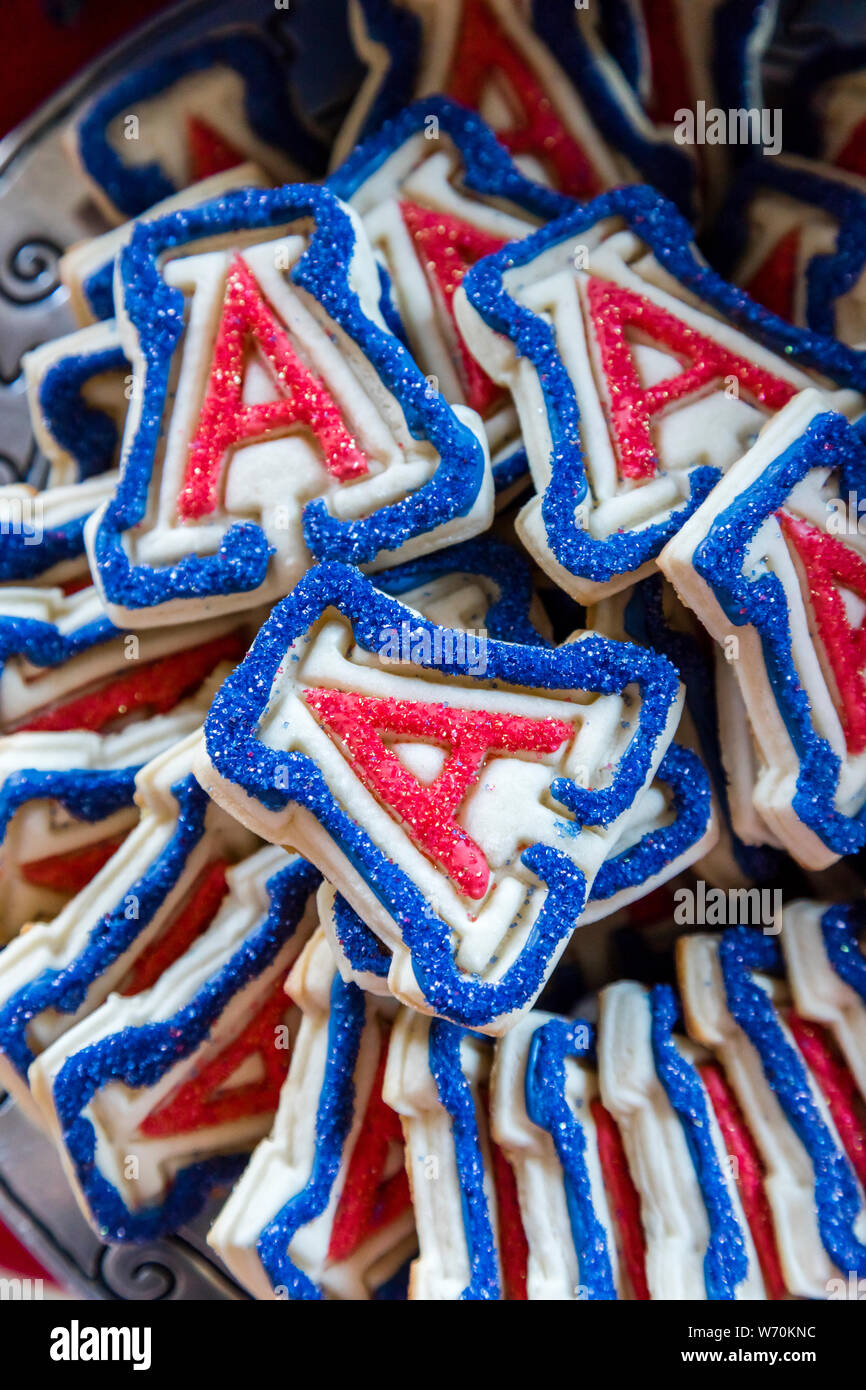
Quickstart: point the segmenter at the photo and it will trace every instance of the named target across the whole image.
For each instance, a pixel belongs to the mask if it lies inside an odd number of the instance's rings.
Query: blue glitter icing
[[[91,105],[78,127],[78,151],[85,170],[126,217],[136,217],[179,190],[158,164],[128,165],[109,142],[106,132],[114,119],[136,109],[137,104],[160,96],[185,78],[213,67],[227,67],[240,76],[244,84],[244,109],[251,128],[262,141],[295,160],[313,173],[323,173],[327,157],[325,148],[300,119],[288,95],[287,74],[275,50],[253,31],[237,29],[168,56],[122,77]]]
[[[591,1183],[586,1164],[586,1138],[583,1126],[566,1098],[566,1059],[593,1057],[594,1040],[592,1029],[585,1023],[553,1018],[533,1033],[526,1065],[524,1088],[527,1114],[532,1122],[551,1136],[561,1166],[572,1238],[578,1263],[579,1282],[589,1300],[616,1300],[617,1295],[606,1228],[596,1214]]]
[[[806,290],[805,317],[808,328],[835,337],[837,302],[858,284],[866,262],[866,191],[843,179],[770,159],[756,157],[742,169],[719,221],[713,241],[714,260],[726,269],[733,267],[745,251],[748,240],[747,210],[753,197],[772,192],[818,209],[838,224],[835,249],[831,252],[814,254],[803,270]]]
[[[90,311],[97,321],[105,321],[115,317],[114,288],[114,273],[115,265],[113,257],[82,279],[80,288]]]
[[[770,847],[748,845],[735,834],[731,821],[727,778],[722,759],[719,731],[717,695],[712,657],[697,636],[669,625],[664,612],[662,576],[652,575],[634,586],[624,611],[624,628],[629,638],[651,647],[668,657],[676,667],[686,688],[686,704],[697,733],[701,752],[726,829],[735,862],[746,878],[761,881],[778,876],[784,862],[783,855]]]
[[[668,138],[649,138],[645,124],[636,119],[636,113],[620,100],[609,68],[588,41],[581,22],[576,15],[574,0],[532,0],[532,20],[535,31],[547,45],[551,54],[571,79],[595,124],[611,147],[625,157],[641,177],[675,202],[687,216],[694,216],[697,166],[691,154]]]
[[[0,583],[19,583],[36,579],[55,566],[81,557],[84,552],[84,527],[90,512],[62,524],[44,529],[39,537],[25,534],[23,528],[17,532],[7,531],[3,533],[0,549]]]
[[[189,856],[204,834],[208,798],[190,774],[171,789],[180,810],[171,839],[140,878],[123,886],[118,903],[95,924],[85,946],[66,967],[45,969],[34,979],[19,988],[0,1008],[0,1050],[23,1077],[34,1057],[26,1035],[31,1021],[48,1010],[73,1015],[83,1003],[91,986],[124,954],[148,926],[183,873]],[[138,917],[127,918],[128,897],[138,898]]]
[[[309,246],[290,273],[291,281],[318,301],[334,323],[356,342],[398,403],[415,438],[428,440],[440,457],[433,477],[403,500],[384,506],[364,519],[344,521],[331,516],[322,497],[304,507],[304,537],[314,556],[363,564],[470,511],[484,482],[484,448],[469,428],[461,423],[441,396],[430,392],[427,381],[398,338],[366,317],[349,279],[356,235],[348,210],[324,187],[288,185],[272,190],[241,189],[214,201],[139,225],[121,256],[126,311],[138,334],[145,367],[139,424],[125,454],[120,481],[96,534],[95,555],[107,599],[134,609],[177,599],[252,591],[265,581],[271,553],[263,530],[251,521],[230,526],[215,555],[187,555],[172,567],[160,568],[131,564],[124,543],[124,532],[138,525],[146,514],[155,454],[170,389],[173,356],[185,330],[183,293],[166,284],[159,269],[162,254],[217,234],[266,231],[309,217],[316,225]]]
[[[748,1257],[743,1232],[724,1177],[710,1128],[711,1112],[697,1069],[683,1056],[672,1035],[678,1016],[678,1003],[673,990],[668,985],[656,985],[650,995],[652,1049],[656,1070],[668,1100],[680,1121],[692,1160],[709,1222],[710,1234],[704,1261],[706,1296],[711,1300],[731,1300],[748,1274]]]
[[[828,411],[814,418],[803,434],[768,464],[761,476],[713,519],[707,535],[698,545],[691,560],[696,572],[707,582],[729,621],[736,627],[751,625],[759,636],[770,685],[800,763],[792,805],[799,819],[838,855],[850,854],[866,845],[866,806],[851,817],[836,809],[835,800],[840,774],[840,758],[813,725],[811,704],[799,678],[794,658],[787,596],[781,580],[771,571],[749,580],[743,573],[750,545],[764,521],[785,503],[791,491],[812,469],[831,465],[840,472],[839,496],[846,497],[849,491],[863,493],[866,480],[866,447],[843,415]]]
[[[797,1049],[786,1037],[769,994],[752,979],[752,971],[779,974],[782,969],[781,947],[776,939],[740,926],[724,932],[718,947],[728,1009],[759,1054],[766,1079],[813,1165],[815,1200],[820,1238],[831,1259],[844,1271],[853,1271],[859,1276],[866,1274],[866,1247],[853,1233],[861,1212],[861,1196],[852,1168],[816,1105],[805,1065]]]
[[[440,137],[444,132],[458,152],[462,166],[459,181],[460,192],[474,194],[499,207],[508,204],[542,223],[570,212],[576,205],[571,198],[528,178],[519,168],[484,120],[476,113],[443,95],[435,95],[413,102],[356,147],[348,157],[328,178],[327,185],[336,196],[349,203],[365,182],[376,175],[400,147],[417,135],[427,133],[431,117],[438,121]],[[439,149],[438,138],[431,143]],[[394,192],[400,186],[395,179]]]
[[[711,813],[711,788],[707,773],[698,755],[688,748],[672,743],[659,766],[655,779],[669,786],[672,794],[673,819],[670,823],[646,832],[635,845],[606,860],[595,877],[590,896],[591,901],[603,900],[619,892],[646,882],[698,842],[708,829]]]
[[[866,907],[860,903],[832,906],[822,915],[820,925],[825,949],[833,970],[866,1004],[866,961],[860,941],[866,928]]]
[[[462,195],[473,195],[485,206],[496,205],[543,222],[562,215],[573,208],[573,200],[525,177],[481,117],[444,96],[433,96],[413,103],[360,144],[327,181],[328,188],[344,201],[351,202],[369,179],[377,179],[376,190],[383,197],[380,171],[402,146],[430,129],[430,119],[438,120],[438,136],[427,147],[435,151],[442,149],[441,136],[447,136],[460,158],[459,189]],[[525,452],[521,447],[493,464],[494,485],[498,493],[511,487],[529,471]],[[387,303],[386,320],[402,341],[408,341],[391,293],[382,296]],[[394,177],[392,193],[398,195],[401,179]]]
[[[123,1242],[144,1242],[174,1231],[197,1214],[212,1189],[239,1174],[248,1158],[248,1149],[186,1164],[174,1174],[162,1201],[131,1211],[118,1189],[98,1166],[96,1133],[84,1110],[104,1087],[116,1082],[133,1089],[155,1086],[171,1068],[207,1041],[212,1029],[237,994],[267,969],[297,929],[309,897],[320,883],[320,876],[306,861],[298,860],[273,875],[266,885],[270,901],[267,914],[216,973],[212,974],[183,1008],[168,1018],[121,1030],[70,1055],[53,1081],[53,1096],[63,1139],[94,1218],[104,1239]]]
[[[449,1113],[461,1199],[461,1212],[470,1267],[470,1280],[459,1296],[461,1301],[500,1300],[502,1296],[496,1240],[484,1185],[484,1164],[479,1135],[475,1097],[464,1071],[461,1055],[461,1044],[468,1030],[435,1018],[429,1025],[428,1052],[429,1064],[441,1105]],[[492,1046],[489,1039],[483,1039],[486,1046]]]
[[[317,765],[305,755],[269,748],[258,739],[257,730],[286,651],[331,606],[350,618],[356,642],[367,651],[378,651],[381,630],[409,621],[416,633],[427,632],[432,652],[443,649],[444,632],[377,590],[362,574],[347,567],[329,563],[310,571],[290,596],[275,607],[242,664],[229,676],[215,698],[205,725],[208,752],[218,774],[241,788],[271,811],[297,804],[312,813],[389,912],[412,955],[414,973],[426,1000],[435,1012],[474,1029],[531,1001],[542,985],[548,961],[572,930],[586,900],[586,878],[565,854],[541,843],[527,847],[520,857],[548,891],[522,953],[496,983],[482,982],[457,969],[449,928],[407,876],[337,804]],[[678,681],[666,659],[644,649],[594,636],[553,650],[488,640],[485,680],[548,690],[584,689],[615,694],[635,683],[642,696],[639,724],[608,787],[584,789],[568,778],[554,778],[550,794],[582,824],[606,825],[620,814],[643,786],[655,746],[677,695]],[[483,679],[464,661],[445,661],[435,667],[440,673]]]
[[[382,979],[387,979],[392,954],[385,948],[372,931],[362,920],[341,894],[337,894],[333,906],[333,924],[339,946],[352,969],[362,974],[372,974]]]
[[[5,615],[0,612],[0,674],[7,660],[20,656],[36,666],[43,668],[57,667],[77,656],[120,636],[121,632],[106,617],[99,617],[69,632],[62,632],[56,624],[36,619]]]
[[[353,1122],[355,1099],[354,1073],[364,1030],[366,1009],[364,993],[355,985],[343,982],[337,973],[331,988],[326,1065],[316,1115],[314,1156],[309,1181],[263,1229],[256,1243],[258,1256],[273,1288],[292,1300],[319,1300],[323,1298],[322,1290],[291,1258],[289,1247],[297,1232],[325,1212],[340,1170],[345,1146]]]
[[[123,349],[116,347],[89,354],[75,354],[58,361],[46,372],[39,389],[39,407],[47,430],[74,460],[77,466],[79,481],[103,473],[114,465],[118,442],[117,426],[109,414],[87,404],[82,389],[94,378],[107,373],[127,374],[131,369]]]
[[[395,597],[445,576],[465,574],[491,579],[500,591],[485,614],[484,625],[491,638],[529,645],[551,646],[534,625],[529,614],[534,594],[531,569],[522,553],[489,534],[377,572],[372,580],[377,588]]]
[[[58,803],[75,819],[89,823],[95,823],[134,803],[135,777],[140,768],[136,765],[122,768],[106,770],[80,769],[66,770],[18,769],[0,784],[0,845],[6,835],[12,818],[25,805],[31,802],[49,800]]]
[[[815,369],[839,383],[862,391],[866,385],[866,356],[822,334],[793,326],[758,304],[701,260],[694,247],[692,230],[673,205],[650,187],[635,186],[606,193],[522,241],[514,242],[471,267],[462,283],[468,299],[485,322],[512,341],[519,356],[527,358],[537,373],[551,434],[551,479],[543,496],[542,511],[548,543],[558,562],[568,571],[600,583],[634,570],[655,557],[709,493],[721,475],[718,469],[704,465],[689,472],[689,496],[684,505],[671,511],[668,519],[636,530],[618,532],[598,540],[576,525],[575,510],[590,494],[580,440],[580,415],[574,386],[557,349],[554,329],[546,320],[515,301],[505,289],[505,272],[530,264],[546,250],[582,234],[607,217],[621,218],[652,250],[662,267],[714,310],[788,360]]]

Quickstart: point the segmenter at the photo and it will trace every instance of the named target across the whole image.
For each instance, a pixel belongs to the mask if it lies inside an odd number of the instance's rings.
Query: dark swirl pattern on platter
[[[47,299],[60,285],[59,264],[63,251],[57,244],[45,237],[36,236],[19,241],[0,263],[0,292],[9,301],[18,305],[31,305]]]

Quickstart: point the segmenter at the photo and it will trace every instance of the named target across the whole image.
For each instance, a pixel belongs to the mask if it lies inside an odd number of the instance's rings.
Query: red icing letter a
[[[855,755],[866,749],[866,683],[863,678],[866,665],[866,628],[862,622],[855,628],[850,625],[840,587],[852,592],[866,603],[866,562],[839,539],[788,513],[780,511],[777,515],[784,534],[799,556],[819,637],[829,664],[841,708],[840,715],[848,750]]]
[[[772,412],[782,408],[798,388],[728,350],[650,300],[611,281],[588,277],[587,288],[590,312],[606,381],[610,416],[623,478],[646,479],[653,477],[659,465],[652,434],[652,419],[677,403],[704,394],[730,376],[737,379],[739,391]],[[632,329],[638,341],[647,341],[667,351],[685,365],[683,372],[643,388],[626,330]]]
[[[286,331],[268,305],[246,264],[237,256],[228,276],[222,319],[219,326],[208,384],[196,434],[191,443],[184,482],[177,502],[181,520],[194,520],[212,513],[219,505],[221,476],[226,453],[237,444],[303,427],[313,434],[322,449],[325,467],[342,482],[367,473],[367,461],[346,427],[338,407],[326,389],[297,356]],[[268,402],[245,404],[243,396],[247,350],[251,340],[258,347],[261,359],[273,378],[277,399]]]
[[[315,689],[304,691],[304,697],[333,739],[342,744],[357,775],[385,806],[396,812],[421,850],[443,866],[463,894],[476,900],[483,897],[489,884],[489,869],[482,850],[457,823],[454,816],[466,795],[479,777],[488,751],[552,753],[573,736],[573,727],[564,721],[499,715],[482,710],[464,710],[445,705],[360,696],[335,690]],[[441,772],[430,785],[419,782],[381,738],[381,732],[448,748],[449,752]]]
[[[600,181],[587,156],[562,123],[535,73],[483,0],[463,0],[462,24],[455,41],[449,96],[474,109],[480,108],[487,84],[498,79],[518,119],[513,126],[496,129],[497,138],[513,153],[533,155],[550,168],[556,184],[564,192],[578,198],[591,198],[601,191]]]
[[[453,309],[453,298],[468,269],[483,257],[501,249],[506,242],[450,215],[405,202],[400,205],[404,221],[423,260],[427,273],[439,288],[450,323],[459,347],[467,404],[484,416],[494,402],[504,394],[489,377],[471,355],[460,333]]]
[[[280,979],[268,997],[240,1034],[188,1081],[183,1083],[152,1111],[140,1125],[140,1133],[147,1137],[165,1137],[192,1132],[275,1110],[287,1071],[290,1053],[288,1048],[277,1048],[275,1044],[276,1031],[291,1004],[284,990],[284,980]],[[247,1059],[258,1055],[262,1063],[262,1077],[233,1087],[225,1085]]]

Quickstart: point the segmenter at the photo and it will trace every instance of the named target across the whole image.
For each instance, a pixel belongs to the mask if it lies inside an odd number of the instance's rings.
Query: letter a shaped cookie
[[[52,1045],[30,1066],[29,1081],[46,1123],[61,1140],[63,1161],[86,1215],[104,1240],[141,1241],[174,1231],[197,1213],[212,1189],[238,1177],[254,1144],[268,1132],[299,1025],[298,1010],[285,989],[287,974],[315,923],[313,892],[320,877],[311,866],[270,845],[226,871],[227,892],[209,927],[147,988],[134,995],[116,994]]]
[[[586,199],[615,184],[643,177],[689,207],[694,181],[692,153],[674,145],[669,133],[653,125],[595,34],[595,19],[574,29],[574,9],[563,0],[549,0],[542,18],[545,43],[512,0],[353,0],[351,12],[357,49],[370,71],[336,144],[339,157],[344,158],[360,135],[366,135],[385,117],[395,116],[412,99],[443,93],[484,116],[513,157],[554,188],[574,198]]]
[[[757,810],[787,849],[806,867],[822,868],[866,844],[866,760],[866,652],[860,615],[866,595],[866,550],[857,506],[866,482],[866,452],[859,433],[815,391],[797,398],[768,428],[662,554],[659,564],[720,645],[733,634],[739,641],[739,658],[732,663],[755,739],[759,763],[752,796]]]
[[[851,1077],[826,1034],[794,1009],[778,941],[749,928],[735,927],[718,937],[699,935],[682,938],[677,951],[678,972],[689,1034],[713,1050],[729,1087],[727,1108],[730,1118],[739,1115],[739,1129],[752,1136],[753,1210],[761,1216],[760,1259],[765,1269],[777,1269],[772,1282],[796,1297],[825,1298],[832,1278],[852,1272],[862,1278],[866,1270],[862,1111],[855,1100]]]
[[[118,261],[120,339],[134,367],[133,396],[124,434],[120,481],[112,499],[88,523],[87,544],[96,581],[113,620],[138,627],[242,608],[286,594],[315,557],[344,559],[377,568],[482,532],[492,518],[492,481],[482,424],[474,411],[447,405],[382,318],[380,272],[358,218],[325,188],[291,184],[275,190],[246,189],[139,225]]]
[[[454,316],[454,296],[467,270],[484,256],[528,235],[549,219],[570,210],[572,201],[525,177],[478,115],[440,96],[416,102],[363,142],[329,178],[328,186],[359,213],[387,278],[383,303],[431,383],[450,401],[463,401],[481,415],[488,436],[497,495],[504,500],[525,475],[527,465],[515,412],[506,392],[485,374],[466,347]],[[433,121],[437,138],[428,138]]]
[[[764,1282],[748,1220],[735,1184],[722,1131],[703,1072],[711,1059],[675,1032],[679,1004],[670,986],[660,985],[650,991],[630,980],[608,986],[600,996],[598,1068],[602,1102],[618,1124],[630,1170],[640,1194],[641,1215],[646,1241],[646,1281],[651,1299],[753,1300],[766,1298]]]
[[[303,1012],[271,1135],[261,1142],[209,1234],[208,1241],[239,1280],[258,1297],[295,1300],[397,1298],[392,1285],[406,1286],[399,1273],[417,1247],[398,1116],[384,1104],[382,1093],[393,1005],[388,1008],[340,978],[323,933],[315,932],[290,974],[286,987]]]
[[[34,1107],[26,1083],[27,1070],[34,1058],[72,1026],[91,1014],[112,992],[129,997],[149,988],[210,924],[227,892],[226,869],[262,846],[258,840],[208,800],[191,774],[191,761],[199,736],[195,733],[148,763],[136,777],[136,798],[141,812],[139,821],[110,859],[52,921],[35,923],[0,953],[0,1080],[30,1111]]]
[[[650,188],[614,190],[470,269],[455,297],[455,311],[469,348],[494,381],[509,387],[518,410],[536,494],[519,515],[518,532],[538,563],[579,602],[594,603],[648,573],[656,556],[728,468],[746,452],[762,424],[815,379],[803,367],[824,374],[822,380],[862,389],[866,383],[866,362],[861,355],[830,338],[792,328],[720,278],[697,255],[690,226]],[[836,408],[854,408],[860,397],[840,392]]]
[[[585,634],[556,650],[487,640],[482,664],[459,649],[456,630],[436,626],[381,592],[356,570],[330,564],[312,571],[266,623],[244,663],[226,682],[212,706],[196,774],[210,794],[263,838],[293,846],[321,869],[393,954],[389,985],[398,999],[466,1026],[496,1033],[535,999],[576,924],[600,866],[619,836],[623,817],[646,789],[669,743],[681,710],[678,683],[670,663],[645,650]],[[393,662],[393,644],[408,622],[408,662]]]
[[[630,1175],[617,1125],[601,1103],[594,1059],[593,1030],[588,1024],[534,1011],[523,1017],[497,1044],[491,1083],[491,1124],[493,1135],[514,1171],[520,1211],[528,1250],[525,1275],[528,1300],[603,1300],[621,1298],[647,1299],[644,1238],[637,1190]]]

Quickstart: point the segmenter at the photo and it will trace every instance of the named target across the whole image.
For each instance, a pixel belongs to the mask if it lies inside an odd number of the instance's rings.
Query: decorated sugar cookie
[[[468,268],[478,260],[570,209],[571,201],[524,177],[479,117],[445,98],[433,97],[416,102],[363,142],[329,178],[329,187],[360,214],[385,276],[382,313],[395,319],[410,349],[429,381],[451,401],[462,401],[477,411],[485,421],[497,492],[506,494],[527,472],[515,411],[506,393],[482,371],[462,340],[453,312],[454,295]]]
[[[492,515],[492,485],[482,425],[476,413],[446,404],[381,317],[379,271],[359,220],[326,189],[293,184],[273,191],[246,190],[139,226],[119,259],[124,305],[118,307],[122,341],[134,363],[134,406],[127,423],[118,490],[88,528],[88,548],[96,580],[112,619],[142,626],[245,607],[283,595],[309,566],[312,554],[345,558],[378,568],[482,531]]]
[[[0,613],[0,722],[6,737],[0,737],[0,941],[8,938],[29,921],[52,916],[97,873],[136,822],[135,777],[142,765],[201,726],[216,688],[244,653],[255,628],[230,617],[197,625],[195,639],[174,627],[139,635],[119,633],[104,617],[92,587],[66,596],[56,589],[4,589]]]
[[[616,190],[470,269],[455,299],[457,318],[471,350],[494,380],[510,388],[517,407],[537,495],[524,508],[517,522],[520,538],[556,582],[580,602],[595,602],[646,574],[661,549],[726,471],[747,449],[764,422],[813,381],[803,366],[847,385],[866,383],[866,364],[857,353],[834,340],[787,325],[718,277],[697,255],[687,223],[649,188]],[[854,396],[842,392],[833,398],[853,404]]]
[[[208,801],[189,771],[197,734],[155,757],[138,775],[135,789],[141,818],[113,856],[52,921],[36,923],[0,952],[0,1082],[30,1110],[33,1104],[26,1086],[27,1069],[35,1057],[76,1023],[87,1017],[112,993],[127,997],[149,988],[210,924],[227,892],[226,869],[259,846],[254,836]]]
[[[775,1269],[771,1284],[799,1297],[826,1298],[833,1279],[852,1271],[861,1277],[866,1266],[866,1210],[862,1191],[864,1142],[860,1113],[853,1101],[851,1076],[818,1027],[795,1012],[784,977],[782,955],[777,938],[739,926],[719,936],[685,936],[677,946],[680,984],[689,1033],[714,1052],[734,1097],[732,1114],[740,1117],[752,1138],[756,1164],[749,1160],[750,1182],[757,1203],[769,1208],[770,1222],[762,1216],[761,1258],[765,1271]]]
[[[92,585],[66,593],[57,587],[0,588],[0,733],[54,733],[81,728],[106,734],[140,718],[171,712],[180,700],[196,690],[221,662],[237,662],[246,650],[258,617],[216,619],[196,626],[195,635],[176,629],[163,629],[140,635],[121,632],[106,618]]]
[[[207,1238],[237,1279],[257,1297],[296,1300],[398,1298],[403,1266],[416,1248],[412,1207],[404,1164],[399,1120],[383,1101],[382,1090],[390,1032],[390,1014],[378,1002],[340,979],[322,933],[314,934],[288,979],[287,989],[302,1011],[287,1078],[283,1085],[272,1132],[259,1145]]]
[[[651,787],[622,820],[620,837],[597,876],[581,920],[583,925],[612,913],[674,875],[705,853],[715,840],[716,828],[707,776],[697,756],[674,744],[664,757]],[[528,567],[515,550],[486,537],[377,574],[375,584],[436,623],[466,630],[467,656],[490,637],[534,644],[544,641],[534,624],[540,624]],[[344,977],[374,992],[388,993],[387,978],[390,953],[344,900],[325,884],[320,895],[320,916]],[[396,648],[407,660],[411,655],[411,620],[405,619]]]
[[[836,905],[798,901],[785,905],[783,928],[780,937],[788,980],[797,1014],[814,1026],[826,1050],[832,1052],[834,1044],[841,1054],[861,1102],[866,1100],[866,963],[862,954],[866,913],[861,903]],[[864,1134],[855,1149],[858,1156],[857,1170],[862,1182],[866,1180],[866,1163],[859,1162],[866,1139]],[[851,1085],[846,1083],[849,1101],[853,1099]],[[855,1101],[851,1110],[859,1109]],[[832,1045],[827,1047],[827,1034]]]
[[[595,876],[661,761],[679,715],[680,697],[671,666],[652,653],[585,634],[555,651],[490,640],[468,652],[463,632],[437,627],[381,592],[356,571],[330,564],[312,571],[266,622],[245,662],[229,677],[211,708],[196,772],[208,793],[267,840],[291,845],[320,867],[393,954],[388,984],[398,999],[466,1025],[497,1033],[536,997],[583,909]],[[411,622],[408,663],[390,646]]]
[[[866,595],[866,565],[857,504],[866,457],[858,432],[816,391],[799,396],[766,430],[664,552],[659,564],[719,644],[736,642],[733,664],[759,754],[753,798],[756,809],[786,847],[805,867],[820,868],[862,847],[866,838],[864,815],[866,724],[857,595]]]
[[[83,1210],[103,1238],[138,1242],[172,1231],[194,1216],[211,1190],[238,1177],[253,1146],[269,1130],[299,1028],[299,1011],[286,991],[286,976],[316,921],[312,897],[319,875],[306,863],[269,846],[225,870],[226,894],[210,924],[150,987],[130,996],[116,993],[41,1054],[28,1073],[33,1096],[60,1143],[65,1166]]]
[[[200,727],[212,697],[230,665],[218,662],[209,676],[165,713],[141,717],[115,731],[73,727],[57,732],[20,732],[0,739],[0,942],[9,938],[30,921],[51,918],[89,882],[115,852],[139,818],[134,801],[137,772],[161,752]]]
[[[449,1023],[403,1009],[391,1034],[383,1090],[385,1102],[401,1116],[418,1241],[419,1253],[410,1270],[409,1298],[418,1301],[510,1301],[526,1299],[526,1250],[513,1175],[505,1158],[491,1143],[489,1121],[489,1083],[493,1049],[490,1041]]]
[[[617,1125],[601,1103],[593,1057],[593,1029],[587,1024],[532,1011],[497,1043],[491,1087],[491,1123],[493,1135],[514,1173],[527,1250],[526,1288],[529,1301],[648,1298],[645,1269],[645,1240],[641,1224],[638,1193],[631,1178]]]
[[[693,169],[688,153],[675,148],[667,135],[654,129],[624,83],[617,84],[614,65],[583,25],[572,31],[557,3],[543,42],[512,0],[354,0],[350,11],[358,51],[369,72],[337,143],[338,158],[344,158],[354,143],[416,98],[441,93],[480,113],[523,169],[571,197],[586,199],[639,173],[688,203]]]
[[[743,879],[761,881],[779,876],[783,860],[775,851],[773,834],[760,820],[752,804],[754,754],[747,719],[738,686],[722,648],[716,649],[692,614],[679,603],[671,587],[658,575],[652,575],[628,590],[589,608],[588,625],[614,639],[640,642],[667,656],[677,668],[686,690],[686,708],[680,735],[689,734],[710,776],[713,794],[721,820],[719,840],[697,864],[697,872],[724,887],[736,885]]]
[[[675,142],[671,128],[674,113],[656,109],[651,116],[608,45],[609,34],[602,32],[602,21],[611,19],[598,6],[573,4],[573,0],[528,0],[527,6],[535,33],[541,38],[586,105],[601,133],[633,176],[650,184],[679,205],[687,216],[695,211],[699,149]],[[649,56],[650,51],[641,34],[635,39],[643,57]],[[675,42],[676,23],[669,20],[664,31]]]
[[[119,222],[139,215],[190,184],[254,159],[280,182],[322,172],[325,150],[299,116],[289,92],[284,59],[261,32],[237,26],[127,73],[107,86],[87,105],[68,133],[68,146],[88,180],[93,195],[106,217]]]
[[[837,171],[829,166],[786,155],[777,159],[751,161],[741,171],[715,230],[713,245],[715,261],[758,302],[790,321],[857,346],[866,341],[866,286],[864,282],[866,247],[863,226],[866,215],[866,182],[862,177]]]
[[[679,1007],[670,986],[660,985],[651,990],[625,980],[601,991],[598,1051],[598,1074],[602,1102],[619,1127],[629,1168],[640,1196],[640,1210],[646,1246],[644,1269],[650,1298],[712,1300],[763,1299],[767,1295],[752,1235],[733,1177],[726,1149],[727,1138],[716,1115],[702,1066],[710,1060],[674,1032]]]
[[[16,483],[0,486],[0,587],[34,582],[43,585],[81,585],[90,582],[84,550],[84,527],[89,517],[111,494],[116,484],[116,474],[108,473],[77,482],[68,479],[64,485],[49,487],[41,493],[27,483]]]

